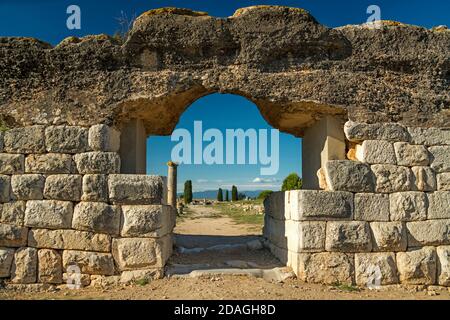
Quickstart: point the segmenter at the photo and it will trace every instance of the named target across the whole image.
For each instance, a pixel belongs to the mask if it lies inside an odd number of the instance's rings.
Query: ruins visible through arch
[[[244,194],[248,197],[255,198],[264,190],[280,191],[282,180],[293,171],[301,176],[301,140],[285,133],[277,134],[277,146],[275,151],[270,133],[272,129],[261,116],[257,107],[245,98],[235,95],[212,94],[201,98],[191,104],[183,113],[175,129],[188,134],[189,142],[198,143],[200,133],[204,139],[210,130],[217,135],[207,141],[203,141],[203,148],[191,145],[192,152],[200,152],[202,157],[209,145],[223,145],[223,150],[213,150],[221,154],[217,159],[221,164],[206,164],[204,159],[200,159],[202,164],[195,163],[195,155],[190,154],[185,164],[178,165],[178,213],[177,222],[174,232],[176,253],[168,262],[168,275],[185,274],[195,271],[220,269],[224,268],[230,271],[237,266],[247,269],[256,267],[264,270],[282,266],[280,262],[266,250],[262,250],[263,201],[236,201],[232,199],[232,186],[236,186],[239,194]],[[148,173],[152,174],[166,171],[166,160],[171,157],[172,148],[185,142],[186,137],[172,142],[170,137],[149,137],[148,145]],[[268,147],[267,153],[277,165],[277,171],[274,175],[262,176],[261,169],[264,165],[260,163],[258,157],[262,137],[257,134],[261,130],[265,131],[268,141],[264,141]],[[238,145],[239,138],[233,135],[233,151],[228,150],[230,144],[226,132],[240,130],[245,131],[243,154]],[[193,184],[193,202],[188,204],[182,199],[184,184],[189,179]],[[222,191],[222,201],[217,201],[219,187]],[[233,161],[227,165],[229,152],[233,154]],[[254,151],[256,151],[255,164],[250,163]],[[237,164],[238,158],[243,158],[243,163]],[[199,130],[201,124],[201,132],[194,132]],[[222,140],[218,144],[216,139]]]

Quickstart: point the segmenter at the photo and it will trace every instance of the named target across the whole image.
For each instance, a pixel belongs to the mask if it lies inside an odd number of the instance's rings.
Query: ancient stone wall
[[[127,282],[137,277],[159,277],[172,248],[171,234],[175,220],[175,211],[166,204],[167,187],[163,177],[120,174],[144,172],[143,149],[147,135],[170,135],[183,112],[196,99],[215,92],[238,94],[254,102],[268,123],[281,131],[305,138],[306,146],[314,146],[316,162],[307,163],[313,178],[318,165],[318,184],[325,190],[304,190],[273,194],[266,202],[265,236],[273,253],[292,267],[300,278],[307,281],[329,283],[338,281],[364,284],[374,265],[382,270],[382,284],[394,283],[449,284],[450,158],[450,95],[450,31],[446,28],[427,29],[384,20],[379,30],[368,24],[330,29],[302,9],[271,6],[257,6],[238,10],[232,17],[218,18],[188,10],[170,8],[149,11],[137,18],[124,43],[105,35],[66,39],[54,47],[36,39],[22,38],[0,38],[0,128],[8,130],[0,134],[0,278],[10,279],[14,283],[62,283],[71,264],[76,263],[81,269],[83,283],[117,281]],[[342,160],[344,143],[331,124],[348,121],[345,130],[348,160]],[[115,128],[122,128],[124,147],[120,146],[119,132]]]
[[[120,132],[105,125],[95,125],[90,127],[70,126],[43,126],[37,125],[9,130],[0,134],[0,278],[5,278],[13,284],[59,284],[68,282],[76,284],[77,275],[71,274],[79,268],[81,285],[127,282],[137,279],[162,277],[164,265],[172,250],[172,230],[174,226],[176,213],[171,206],[166,205],[167,186],[165,177],[155,176],[120,174],[120,158],[118,153],[120,144]]]
[[[336,283],[351,283],[359,285],[375,284],[375,278],[379,275],[380,285],[399,284],[413,284],[450,286],[450,130],[434,128],[409,128],[396,124],[373,124],[355,123],[348,121],[344,129],[347,141],[351,147],[347,155],[348,160],[328,161],[323,169],[325,177],[324,190],[302,190],[274,193],[265,201],[266,217],[264,232],[268,246],[278,258],[292,267],[299,278],[305,281],[331,284]]]

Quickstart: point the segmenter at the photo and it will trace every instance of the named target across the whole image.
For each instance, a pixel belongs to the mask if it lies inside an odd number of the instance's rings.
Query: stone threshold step
[[[207,252],[214,251],[227,252],[231,251],[250,250],[259,250],[263,249],[263,243],[259,240],[253,240],[246,243],[230,244],[219,244],[205,248],[201,247],[192,248],[188,248],[181,246],[177,246],[178,252],[182,254],[194,254],[209,251]]]
[[[238,268],[231,268],[209,269],[201,269],[193,270],[188,273],[171,273],[177,271],[176,269],[167,271],[166,274],[168,277],[181,278],[189,278],[212,277],[224,276],[228,275],[235,276],[248,276],[257,278],[261,278],[269,282],[282,282],[286,280],[295,278],[295,275],[291,269],[286,267],[279,267],[270,269],[248,268],[244,269]],[[187,264],[186,269],[182,270],[178,268],[178,271],[187,271]]]

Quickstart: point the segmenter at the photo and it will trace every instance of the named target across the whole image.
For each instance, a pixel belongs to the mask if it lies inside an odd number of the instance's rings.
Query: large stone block
[[[107,175],[95,174],[88,174],[83,176],[82,187],[82,191],[83,193],[81,199],[82,201],[107,202],[108,200],[108,180]]]
[[[350,252],[366,252],[371,251],[372,247],[371,236],[368,222],[356,221],[335,221],[331,222],[327,222],[325,247],[327,251]]]
[[[71,230],[67,230],[30,229],[28,237],[28,247],[45,248],[61,250],[65,249],[70,250],[83,250],[88,251],[109,252],[110,250],[111,236],[104,234],[97,234],[90,232]]]
[[[288,249],[278,247],[271,242],[269,241],[265,241],[264,246],[268,248],[268,249],[272,254],[274,256],[283,264],[289,265],[290,267],[289,260],[289,256],[293,255],[295,253],[291,252],[289,253]]]
[[[82,273],[94,275],[113,275],[115,272],[115,267],[113,258],[111,254],[107,253],[90,252],[84,251],[65,250],[63,253],[63,267],[65,272],[69,266],[74,265],[79,267]]]
[[[325,243],[326,221],[304,221],[300,222],[296,221],[287,221],[285,235],[287,239],[287,249],[290,251],[299,253],[302,252],[319,252],[325,250]]]
[[[382,253],[355,253],[355,272],[356,284],[360,286],[367,286],[367,287],[396,284],[399,282],[397,271],[396,260],[395,253],[390,252]]]
[[[399,124],[393,123],[378,123],[374,124],[358,123],[351,121],[347,121],[344,127],[344,131],[346,136],[349,141],[357,142],[365,140],[376,140],[399,141],[409,142],[410,136],[406,128]]]
[[[420,145],[413,145],[408,143],[402,142],[395,142],[394,145],[395,152],[397,160],[397,164],[403,166],[425,166],[429,164],[429,155],[427,150],[424,146]]]
[[[292,210],[298,210],[299,202],[299,196],[298,190],[293,190],[295,191],[285,191],[284,194],[284,214],[283,212],[284,219],[289,220],[291,219]],[[281,213],[279,213],[279,217],[281,217]],[[267,215],[266,212],[265,210],[265,215]]]
[[[27,241],[28,228],[25,228],[13,225],[7,224],[0,224],[0,246],[11,247],[21,247],[26,245]]]
[[[9,278],[11,273],[12,262],[13,262],[15,250],[10,248],[4,248],[0,247],[0,278]]]
[[[98,202],[80,202],[75,207],[73,216],[72,227],[74,229],[86,231],[91,231],[101,233],[106,233],[118,236],[120,227],[120,207]]]
[[[425,247],[421,249],[413,249],[406,252],[397,252],[397,265],[400,276],[400,281],[402,284],[423,285],[431,285],[436,283],[436,274],[437,262],[435,248],[433,247]]]
[[[73,214],[73,206],[72,202],[51,200],[33,201],[27,201],[26,207],[24,223],[26,226],[39,228],[56,229],[61,229],[70,228]]]
[[[45,133],[45,141],[47,152],[68,153],[80,153],[84,152],[88,150],[88,129],[86,128],[74,126],[52,126],[46,128]]]
[[[342,253],[334,253],[324,252],[322,253],[290,253],[289,263],[299,279],[302,281],[310,283],[331,284],[341,283],[344,284],[354,284],[354,263],[353,255]]]
[[[11,282],[14,283],[23,283],[21,284],[35,283],[37,279],[37,265],[38,261],[37,254],[37,250],[33,248],[19,248],[15,253],[14,260],[11,272]]]
[[[102,124],[92,126],[89,130],[89,136],[88,140],[89,146],[92,150],[97,151],[103,151],[118,152],[120,147],[120,132],[113,128]]]
[[[0,203],[5,203],[10,201],[11,197],[11,180],[10,176],[2,175],[0,175]]]
[[[45,153],[44,126],[37,125],[35,126],[26,127],[11,129],[6,131],[4,137],[4,150],[9,153],[23,153],[27,154],[32,153]]]
[[[62,283],[62,262],[61,255],[57,251],[50,249],[42,249],[38,251],[38,282],[43,283],[58,284]]]
[[[160,237],[172,232],[173,221],[176,217],[176,212],[171,206],[163,205],[138,205],[126,206],[122,206],[123,218],[121,229],[121,236],[126,237]]]
[[[379,193],[387,193],[403,191],[408,191],[412,190],[413,183],[412,182],[412,172],[410,168],[400,166],[392,165],[384,165],[378,164],[376,165],[372,165],[371,168],[375,176],[375,191]]]
[[[158,239],[148,238],[129,238],[113,239],[112,250],[115,261],[121,271],[137,269],[141,269],[153,267],[160,268],[164,267],[165,263],[170,256],[172,243],[171,238],[168,235]]]
[[[435,191],[437,187],[436,181],[436,177],[434,172],[430,167],[416,166],[412,168],[413,176],[414,190],[423,191]]]
[[[431,168],[437,172],[438,173],[446,172],[450,172],[450,146],[436,146],[432,147],[429,147],[428,150],[431,154]]]
[[[450,191],[450,172],[448,173],[443,173],[437,174],[437,189],[441,191]]]
[[[325,166],[325,173],[327,184],[330,190],[337,191],[364,192],[374,192],[374,178],[369,166],[363,163],[347,160],[335,160],[333,161],[328,161]]]
[[[60,175],[51,175],[46,178],[45,186],[44,191],[44,197],[47,199],[57,200],[74,201],[80,201],[81,197],[82,181],[82,176],[80,175],[58,174]]]
[[[79,173],[84,174],[112,174],[120,172],[120,157],[117,153],[111,152],[88,152],[86,153],[77,154],[73,157],[75,162]]]
[[[25,172],[28,173],[55,174],[67,174],[71,173],[76,169],[73,162],[72,156],[68,154],[52,153],[45,154],[32,154],[27,156],[25,160]]]
[[[265,238],[266,238],[275,245],[280,248],[287,249],[287,242],[286,233],[287,225],[288,221],[284,220],[273,219],[270,215],[264,215],[264,223],[263,234]]]
[[[450,219],[450,191],[439,191],[427,194],[428,196],[429,207],[428,208],[428,219]]]
[[[38,174],[26,174],[24,175],[13,175],[11,179],[12,197],[16,200],[43,200],[43,193],[45,182],[45,176]]]
[[[389,221],[389,196],[385,194],[363,193],[359,193],[354,195],[354,216],[355,220],[368,221]]]
[[[25,201],[14,201],[7,203],[3,204],[1,209],[0,216],[0,223],[10,224],[18,226],[23,226],[24,217],[25,209]]]
[[[327,220],[352,219],[353,213],[353,193],[342,191],[327,191],[305,190],[290,191],[290,194],[294,199],[291,201],[290,212],[291,219],[296,221],[307,220]]]
[[[396,156],[394,151],[394,147],[392,143],[388,141],[378,140],[366,140],[362,143],[361,147],[357,147],[356,152],[356,156],[359,161],[371,164],[396,164]]]
[[[396,193],[390,194],[390,221],[412,221],[425,220],[427,217],[427,209],[428,203],[427,198],[425,193],[421,192],[400,192]]]
[[[164,192],[165,184],[163,179],[161,176],[139,175],[134,175],[118,174],[116,175],[110,175],[108,179],[109,197],[110,200],[115,203],[126,204],[164,204]]]
[[[437,277],[438,284],[444,286],[450,286],[450,246],[441,246],[436,248],[438,260]]]
[[[407,233],[405,224],[402,222],[371,222],[370,225],[372,231],[373,239],[373,251],[405,251],[407,247]]]
[[[0,153],[0,174],[20,174],[24,173],[24,155],[20,154],[12,154]]]
[[[264,198],[264,210],[265,214],[269,215],[275,218],[276,219],[281,220],[288,219],[285,214],[285,209],[288,204],[286,204],[286,194],[290,193],[288,191],[286,192],[274,192],[269,195],[265,200]]]
[[[441,145],[446,145],[450,144],[450,130],[446,129],[436,128],[424,128],[414,127],[416,128],[409,127],[408,130],[411,136],[411,142],[415,144],[419,144],[428,146]]]
[[[450,219],[442,219],[440,220],[433,220],[410,222],[407,223],[408,237],[408,247],[420,247],[430,245],[441,245],[450,244]]]

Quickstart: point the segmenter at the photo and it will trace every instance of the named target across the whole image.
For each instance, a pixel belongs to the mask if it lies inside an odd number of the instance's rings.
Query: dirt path
[[[299,300],[358,300],[363,299],[400,300],[409,299],[420,300],[424,299],[435,300],[450,300],[449,290],[435,291],[432,296],[427,290],[416,291],[411,289],[387,288],[382,291],[371,291],[367,289],[360,291],[349,292],[340,290],[336,287],[310,284],[303,284],[296,280],[289,280],[283,283],[270,283],[262,279],[238,276],[224,276],[222,277],[190,278],[167,278],[153,281],[147,285],[143,286],[136,285],[129,287],[123,287],[108,289],[87,288],[78,290],[63,290],[56,292],[32,293],[28,294],[0,291],[0,299],[58,299],[73,299],[130,300],[181,300],[196,300],[209,299],[226,300],[230,299],[257,300],[276,300],[280,299]]]
[[[179,221],[175,229],[175,234],[194,235],[219,235],[232,236],[255,235],[260,234],[255,229],[255,225],[245,224],[236,224],[233,219],[222,215],[218,209],[212,206],[191,205],[188,210],[188,217]]]
[[[175,237],[176,249],[168,264],[173,265],[181,264],[184,265],[195,265],[204,264],[202,269],[217,268],[231,268],[230,262],[241,261],[256,267],[267,269],[282,266],[279,261],[266,250],[248,250],[244,248],[247,243],[261,240],[261,234],[255,231],[255,225],[251,224],[247,224],[237,223],[231,218],[221,214],[220,210],[212,206],[191,205],[189,208],[185,218],[179,220],[175,229]],[[180,248],[189,250],[203,248],[210,248],[216,246],[220,246],[220,250],[206,250],[202,252],[188,253],[180,252]]]

